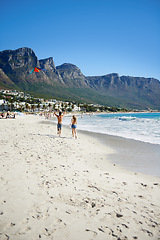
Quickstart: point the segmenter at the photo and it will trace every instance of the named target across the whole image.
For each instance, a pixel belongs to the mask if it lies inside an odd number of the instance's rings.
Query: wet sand
[[[79,131],[81,132],[96,138],[104,144],[104,146],[108,146],[112,148],[114,151],[114,153],[110,155],[110,156],[109,160],[113,162],[111,163],[117,164],[131,171],[150,175],[160,177],[160,145],[156,144],[146,143],[141,141],[123,138],[124,137],[113,136],[105,134],[89,132],[85,131]]]

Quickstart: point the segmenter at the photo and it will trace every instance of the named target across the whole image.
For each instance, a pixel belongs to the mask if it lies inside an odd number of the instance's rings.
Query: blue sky
[[[120,76],[125,75],[147,77],[153,77],[160,80],[160,0],[43,0],[0,0],[0,7],[1,11],[0,18],[0,30],[1,34],[0,41],[0,51],[11,49],[14,50],[21,47],[28,47],[33,49],[39,59],[53,57],[56,66],[66,63],[71,63],[77,65],[85,76],[97,76],[112,73],[119,73]]]

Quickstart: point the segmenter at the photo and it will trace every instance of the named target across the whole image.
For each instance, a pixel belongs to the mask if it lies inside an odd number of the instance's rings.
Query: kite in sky
[[[41,69],[36,67],[34,68],[33,68],[31,72],[28,74],[31,74],[33,72],[37,72],[42,71],[40,70],[46,71],[46,69]]]

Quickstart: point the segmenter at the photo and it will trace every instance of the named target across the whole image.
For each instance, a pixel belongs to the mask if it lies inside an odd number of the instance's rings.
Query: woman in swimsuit
[[[77,126],[77,118],[74,114],[73,117],[71,120],[72,136],[74,137],[74,135],[76,139],[77,138],[77,134],[76,130]]]

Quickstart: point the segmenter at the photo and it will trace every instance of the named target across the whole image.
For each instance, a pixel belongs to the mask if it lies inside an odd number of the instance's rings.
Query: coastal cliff
[[[30,48],[23,47],[16,50],[6,50],[0,52],[0,88],[18,89],[24,91],[26,91],[39,96],[57,98],[64,100],[71,100],[79,102],[96,103],[111,106],[123,107],[141,109],[151,108],[160,110],[160,81],[156,79],[152,78],[125,76],[120,76],[116,73],[109,74],[102,76],[94,76],[86,77],[76,65],[68,63],[65,63],[56,67],[52,57],[39,60],[33,50]],[[35,66],[47,70],[37,73],[33,73],[29,75],[29,73]]]

